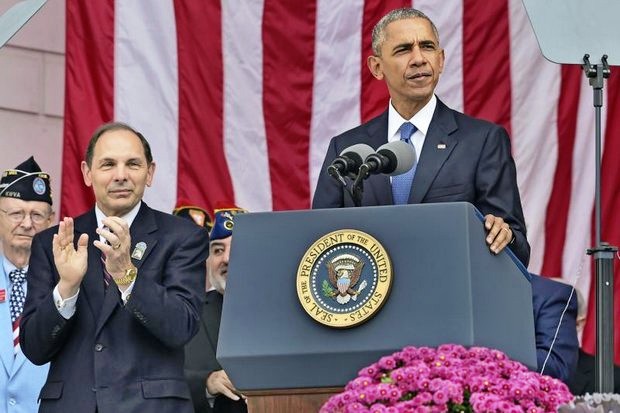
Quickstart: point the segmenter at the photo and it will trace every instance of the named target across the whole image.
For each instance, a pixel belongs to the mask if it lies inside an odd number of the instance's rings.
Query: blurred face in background
[[[209,245],[209,255],[207,259],[207,270],[208,278],[211,284],[216,290],[222,294],[224,294],[227,279],[230,249],[232,236],[225,238],[211,241]]]

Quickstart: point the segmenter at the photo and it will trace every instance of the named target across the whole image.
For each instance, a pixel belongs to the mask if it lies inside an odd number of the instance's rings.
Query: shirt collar
[[[121,217],[121,219],[125,220],[130,228],[139,211],[142,202],[138,202],[128,213]],[[102,221],[106,216],[96,204],[95,207],[95,211],[97,223],[97,227],[102,227],[103,225]]]
[[[8,276],[9,273],[18,268],[12,263],[4,256],[2,258],[2,263],[5,274]],[[29,266],[27,266],[23,269],[27,271],[28,267]]]
[[[404,122],[411,122],[425,137],[427,133],[437,104],[437,99],[435,95],[433,95],[427,104],[421,109],[410,119],[403,118],[396,110],[393,106],[391,98],[388,110],[388,140],[391,141],[395,136],[400,140],[399,130]]]

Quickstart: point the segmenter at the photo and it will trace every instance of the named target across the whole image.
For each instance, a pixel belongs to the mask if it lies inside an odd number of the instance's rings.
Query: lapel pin
[[[447,145],[444,143],[440,143],[437,145],[437,149],[442,149],[440,150],[446,149]]]
[[[148,245],[144,242],[138,242],[135,246],[133,251],[131,255],[131,258],[133,258],[137,260],[141,260]]]

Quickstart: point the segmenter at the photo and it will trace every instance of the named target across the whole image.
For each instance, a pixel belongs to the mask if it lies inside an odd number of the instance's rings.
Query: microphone
[[[335,158],[327,169],[327,173],[337,179],[342,179],[342,175],[349,174],[353,175],[357,174],[360,166],[369,155],[373,154],[374,150],[368,144],[359,144],[353,145],[343,150],[339,156]]]
[[[368,156],[360,167],[360,175],[362,170],[366,173],[363,179],[372,174],[387,174],[392,176],[402,174],[408,171],[412,168],[416,158],[414,149],[412,145],[408,143],[399,140],[387,143],[378,148],[377,152]]]

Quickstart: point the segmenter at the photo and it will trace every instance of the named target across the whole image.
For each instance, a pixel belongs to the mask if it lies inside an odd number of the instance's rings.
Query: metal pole
[[[603,93],[604,79],[609,77],[610,71],[607,61],[607,54],[602,57],[602,63],[594,66],[589,63],[589,55],[585,54],[583,69],[593,89],[593,102],[595,109],[595,214],[595,247],[588,250],[588,255],[593,255],[595,261],[596,281],[596,336],[595,391],[599,393],[613,393],[614,387],[613,363],[614,359],[614,341],[613,286],[614,258],[617,248],[601,241],[601,164],[602,160],[601,137],[601,108],[603,104]]]

